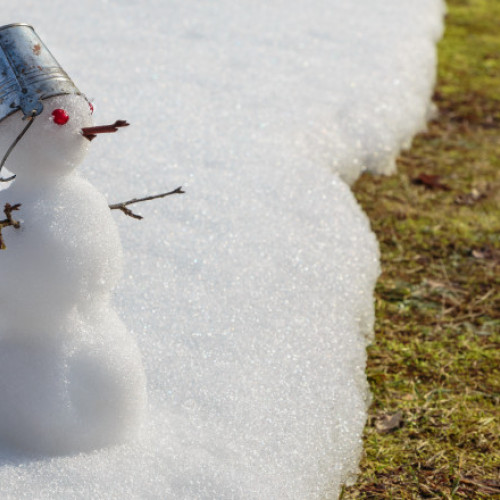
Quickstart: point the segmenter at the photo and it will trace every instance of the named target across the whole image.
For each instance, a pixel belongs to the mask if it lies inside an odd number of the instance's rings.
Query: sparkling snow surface
[[[2,7],[2,23],[30,22],[78,87],[94,102],[96,125],[126,118],[132,126],[115,134],[96,138],[80,171],[111,203],[184,186],[186,194],[131,207],[146,217],[139,222],[114,211],[123,241],[125,273],[115,295],[115,308],[138,342],[148,382],[149,418],[140,441],[87,454],[53,458],[20,456],[0,448],[0,497],[50,499],[301,499],[337,498],[341,484],[356,471],[366,413],[365,347],[373,326],[373,287],[379,271],[376,241],[346,182],[353,182],[363,168],[390,173],[397,153],[427,121],[435,71],[435,43],[441,34],[444,6],[441,0],[269,0],[144,0],[104,0],[35,2],[18,0]]]

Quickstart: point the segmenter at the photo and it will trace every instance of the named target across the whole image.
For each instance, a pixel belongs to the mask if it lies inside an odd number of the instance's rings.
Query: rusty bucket
[[[22,23],[0,26],[0,121],[21,109],[25,117],[39,115],[43,110],[43,100],[53,96],[67,94],[82,94],[30,25]]]

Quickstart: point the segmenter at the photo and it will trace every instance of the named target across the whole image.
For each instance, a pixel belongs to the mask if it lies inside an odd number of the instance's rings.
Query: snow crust
[[[48,5],[21,0],[3,7],[4,22],[30,22],[83,93],[94,101],[96,124],[123,118],[133,123],[128,129],[94,140],[80,172],[113,203],[183,185],[188,194],[135,207],[145,218],[141,223],[114,212],[123,243],[124,275],[114,297],[115,307],[139,345],[148,383],[148,419],[141,438],[120,446],[78,454],[81,443],[72,444],[70,456],[22,455],[0,447],[0,496],[5,499],[30,498],[308,499],[338,497],[341,483],[350,480],[357,467],[368,398],[365,375],[365,348],[373,327],[373,287],[379,271],[377,243],[348,186],[364,168],[389,174],[398,151],[426,124],[435,72],[435,42],[441,34],[444,5],[440,0],[367,0],[238,2],[90,0],[86,2],[55,0]],[[101,228],[88,235],[91,242],[100,245]],[[3,230],[8,244],[15,245],[13,229]],[[44,401],[33,401],[33,423]],[[66,232],[69,240],[76,230],[72,222]],[[120,353],[120,341],[109,348]]]

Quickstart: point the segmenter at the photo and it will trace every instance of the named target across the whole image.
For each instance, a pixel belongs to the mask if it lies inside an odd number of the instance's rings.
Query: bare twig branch
[[[98,134],[103,133],[111,133],[116,132],[119,128],[129,126],[129,123],[124,120],[116,120],[115,123],[108,125],[90,127],[82,128],[82,135],[90,141],[94,139]]]
[[[125,202],[109,205],[109,209],[116,209],[120,210],[126,215],[139,220],[143,218],[141,215],[136,214],[126,206],[133,204],[161,198],[175,194],[181,194],[185,193],[181,186],[171,191],[157,195],[153,195],[141,198],[135,198]],[[20,222],[13,218],[12,212],[17,211],[21,207],[20,203],[12,205],[6,202],[4,209],[5,219],[0,221],[0,249],[2,250],[6,249],[5,241],[3,240],[2,229],[12,226],[17,229],[21,226]]]
[[[126,207],[129,205],[141,202],[148,201],[165,197],[170,195],[177,194],[182,194],[186,192],[181,188],[183,187],[179,187],[174,190],[169,192],[156,195],[149,196],[141,198],[135,198],[131,200],[125,202],[108,205],[110,209],[116,209],[120,210],[127,215],[131,217],[139,220],[143,218],[141,215],[136,214]]]
[[[0,171],[1,171],[11,153],[16,146],[23,137],[34,122],[34,119],[36,115],[36,111],[33,111],[31,116],[25,118],[29,121],[8,149],[1,161],[0,166]],[[14,179],[17,175],[14,175],[8,178],[4,178],[0,177],[0,182],[8,182]]]
[[[7,219],[0,221],[0,249],[2,250],[7,249],[2,235],[2,230],[3,228],[11,226],[17,229],[20,228],[20,222],[15,220],[12,215],[12,211],[16,211],[20,208],[21,204],[10,205],[9,203],[6,203],[4,207],[4,213]]]
[[[16,175],[13,175],[7,178],[0,177],[0,182],[9,182],[15,179],[16,177]]]

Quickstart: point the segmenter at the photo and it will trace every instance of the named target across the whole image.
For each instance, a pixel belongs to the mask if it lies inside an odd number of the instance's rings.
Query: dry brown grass
[[[481,0],[450,0],[446,34],[440,45],[440,67],[435,99],[440,111],[439,116],[399,160],[398,174],[384,178],[364,175],[355,187],[356,196],[369,216],[381,246],[383,272],[376,289],[377,319],[375,344],[369,349],[368,375],[374,397],[365,434],[365,451],[358,484],[344,490],[343,499],[500,498],[500,292],[499,281],[500,247],[499,173],[500,159],[500,2]],[[394,419],[392,431],[384,428],[384,418],[398,413],[402,417]]]

